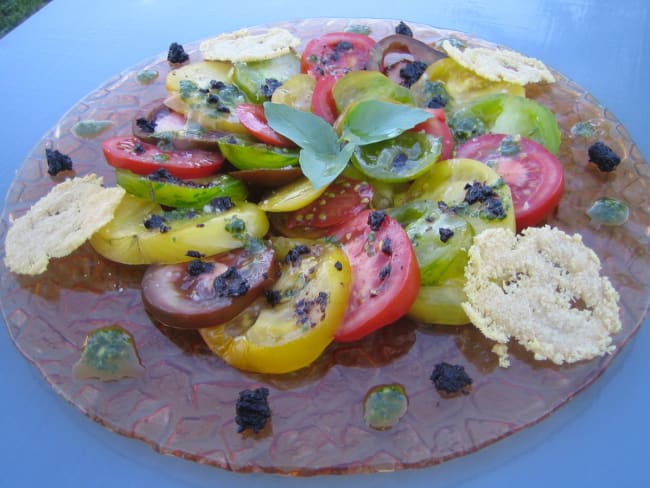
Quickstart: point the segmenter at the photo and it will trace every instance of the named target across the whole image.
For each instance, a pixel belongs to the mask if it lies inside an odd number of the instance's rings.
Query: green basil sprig
[[[292,108],[287,105],[268,102],[264,103],[265,116],[270,127],[301,147],[299,161],[302,171],[316,189],[330,184],[344,170],[356,147],[393,138],[405,131],[430,118],[431,114],[425,110],[401,104],[370,99],[359,102],[350,108],[344,119],[340,138],[329,123],[317,115]]]

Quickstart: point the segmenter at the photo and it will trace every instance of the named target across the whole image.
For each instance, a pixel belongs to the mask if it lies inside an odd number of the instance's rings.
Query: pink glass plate
[[[488,343],[473,327],[420,326],[404,320],[357,343],[331,346],[315,364],[293,375],[271,376],[248,374],[232,369],[206,351],[194,333],[172,333],[154,326],[143,310],[138,287],[144,268],[117,265],[98,257],[88,245],[68,257],[52,262],[46,274],[33,278],[14,276],[0,263],[1,306],[9,332],[19,350],[34,364],[57,392],[91,418],[120,434],[143,440],[158,451],[236,471],[265,471],[298,475],[380,471],[426,466],[467,454],[542,420],[599,377],[616,355],[564,367],[533,361],[528,353],[515,348],[510,369],[500,369]],[[649,249],[650,208],[649,167],[621,124],[580,87],[560,75],[555,85],[534,88],[528,93],[554,110],[564,130],[560,155],[566,169],[566,194],[550,223],[572,233],[578,231],[601,258],[603,270],[620,293],[623,331],[614,338],[618,353],[645,320],[650,298],[650,256]],[[73,107],[50,133],[41,140],[23,164],[9,191],[0,228],[3,237],[10,223],[59,181],[46,173],[45,148],[56,148],[72,157],[77,175],[95,172],[104,176],[107,184],[114,184],[113,171],[103,163],[99,142],[108,136],[131,133],[131,121],[140,107],[164,96],[164,78],[170,68],[162,56],[123,72]],[[132,333],[145,371],[140,377],[110,382],[74,379],[73,370],[88,332],[115,323]],[[408,411],[395,426],[382,432],[364,425],[363,403],[366,393],[376,385],[402,384],[408,396]],[[272,424],[258,435],[236,433],[235,404],[239,391],[260,386],[269,387]],[[361,19],[318,19],[278,24],[305,39],[358,24],[369,26],[377,39],[392,33],[397,21]],[[433,366],[440,361],[464,365],[474,382],[470,395],[442,399],[429,379]],[[630,205],[630,219],[624,226],[608,227],[591,224],[585,210],[600,196],[618,197]],[[612,175],[599,174],[587,161],[587,147],[598,138],[612,146],[624,161]],[[453,35],[473,45],[490,45],[464,34],[413,24],[414,36],[429,43]],[[82,138],[71,132],[77,121],[110,120],[114,125],[96,138]],[[590,139],[572,135],[570,130],[578,121],[596,121],[598,133]],[[159,71],[158,80],[148,85],[138,82],[136,75],[147,68]],[[198,59],[195,44],[187,49]]]

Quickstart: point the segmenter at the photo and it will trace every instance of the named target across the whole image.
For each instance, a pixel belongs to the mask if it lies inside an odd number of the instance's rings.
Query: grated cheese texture
[[[68,255],[78,248],[100,228],[112,219],[115,209],[126,192],[121,187],[103,188],[103,179],[93,174],[84,176],[66,180],[53,187],[50,192],[34,204],[29,211],[14,221],[7,233],[5,244],[5,263],[12,272],[28,275],[36,275],[46,271],[50,259]]]
[[[540,228],[528,228],[519,236],[506,229],[489,229],[477,235],[469,252],[469,260],[465,270],[466,283],[464,290],[469,300],[461,305],[472,322],[487,337],[498,343],[492,350],[500,357],[500,366],[509,366],[507,344],[512,337],[535,356],[536,360],[549,360],[556,364],[571,363],[592,358],[613,352],[612,335],[620,330],[618,294],[607,278],[600,276],[601,265],[598,256],[582,242],[582,237],[578,234],[570,236],[558,229],[547,226]]]
[[[279,28],[271,28],[259,34],[253,34],[247,29],[243,29],[229,33],[225,33],[200,43],[200,50],[205,60],[214,61],[246,62],[266,60],[287,54],[300,45],[301,40],[285,29]]]
[[[555,82],[555,78],[548,68],[540,60],[525,56],[515,51],[501,48],[493,49],[480,47],[476,48],[468,47],[462,50],[455,46],[450,41],[444,40],[441,46],[446,53],[459,64],[486,79],[497,82],[507,82],[523,86],[532,83],[546,82],[551,83]]]

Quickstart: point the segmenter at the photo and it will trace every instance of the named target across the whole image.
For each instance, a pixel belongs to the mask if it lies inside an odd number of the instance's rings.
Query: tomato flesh
[[[346,314],[335,336],[336,341],[347,342],[357,340],[384,326],[389,325],[408,312],[416,298],[420,287],[420,278],[417,260],[407,234],[398,222],[382,212],[368,210],[362,212],[349,222],[336,229],[333,235],[339,240],[351,264],[353,276],[351,296]]]
[[[170,174],[180,179],[200,178],[212,175],[219,170],[225,158],[220,153],[200,150],[183,150],[161,151],[157,146],[143,142],[134,137],[127,137],[117,136],[105,140],[102,144],[102,149],[108,164],[116,168],[125,169],[137,174],[144,175],[150,174],[160,169],[165,169]]]
[[[363,34],[348,32],[333,32],[311,40],[304,49],[301,60],[301,71],[317,78],[328,75],[332,75],[338,78],[352,71],[366,69],[372,47],[377,43],[371,38]]]
[[[340,224],[367,208],[373,197],[373,187],[365,181],[358,181],[343,177],[339,177],[336,181],[329,185],[323,194],[312,203],[287,215],[285,225],[289,228],[325,228]]]
[[[295,147],[295,144],[290,140],[275,131],[268,125],[263,106],[256,104],[242,103],[237,106],[236,111],[236,115],[241,123],[254,137],[267,144],[280,147]]]
[[[195,329],[217,325],[231,319],[249,305],[268,287],[274,283],[276,266],[273,249],[260,247],[254,251],[241,249],[203,259],[196,259],[188,263],[165,265],[153,265],[148,268],[143,277],[141,288],[142,299],[146,309],[155,319],[167,326],[186,329]]]
[[[558,204],[562,196],[564,187],[563,167],[560,161],[543,146],[527,138],[510,138],[503,134],[487,134],[470,140],[458,147],[456,157],[475,159],[488,164],[502,177],[511,189],[517,230],[539,224]]]

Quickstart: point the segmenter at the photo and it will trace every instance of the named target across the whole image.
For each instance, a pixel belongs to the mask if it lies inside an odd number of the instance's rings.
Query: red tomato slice
[[[290,229],[303,227],[312,228],[326,228],[341,224],[368,207],[374,195],[372,186],[368,182],[342,177],[336,179],[319,198],[310,204],[298,210],[286,214],[285,226]]]
[[[511,189],[517,229],[521,229],[539,224],[557,205],[562,197],[564,186],[563,166],[557,158],[540,144],[523,137],[514,145],[509,143],[508,136],[501,134],[486,134],[467,141],[457,148],[456,157],[474,159],[488,163],[500,174]]]
[[[408,312],[417,297],[420,286],[420,276],[416,256],[407,234],[398,222],[383,212],[367,210],[359,214],[347,223],[336,229],[334,235],[342,244],[353,271],[351,296],[346,314],[335,336],[335,340],[345,342],[357,340],[382,327],[392,323]]]
[[[454,141],[452,133],[447,123],[444,109],[439,108],[437,109],[426,109],[434,115],[424,122],[415,126],[413,130],[419,131],[423,131],[431,135],[439,137],[442,139],[442,147],[439,159],[441,161],[453,158]]]
[[[301,57],[301,71],[317,78],[327,75],[332,75],[338,78],[352,71],[366,69],[372,47],[377,43],[368,36],[362,34],[347,32],[333,32],[311,40],[306,46]]]
[[[263,106],[256,104],[244,103],[236,106],[236,115],[241,123],[254,137],[267,144],[279,147],[296,147],[293,142],[275,131],[268,125]]]
[[[335,122],[338,113],[333,95],[332,90],[337,78],[333,76],[329,75],[321,77],[317,80],[312,97],[311,109],[313,113],[319,116],[331,124]]]
[[[201,150],[181,150],[161,151],[157,146],[143,142],[132,136],[127,137],[117,136],[105,140],[102,144],[102,149],[108,164],[116,168],[126,169],[134,173],[142,175],[148,175],[163,167],[173,176],[183,179],[200,178],[212,175],[219,170],[225,158],[220,153]]]

